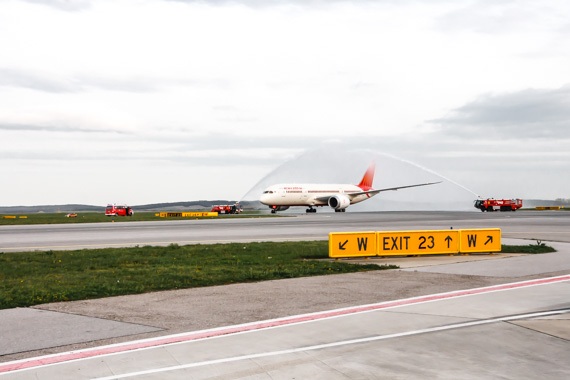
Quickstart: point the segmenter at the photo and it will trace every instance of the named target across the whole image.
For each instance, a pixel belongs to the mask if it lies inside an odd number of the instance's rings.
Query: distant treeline
[[[106,205],[99,206],[78,204],[68,204],[64,205],[48,205],[26,206],[20,206],[0,207],[0,214],[23,213],[36,213],[40,212],[49,213],[55,213],[59,212],[63,213],[82,212],[104,212]],[[135,211],[164,211],[187,210],[196,210],[211,209],[212,205],[221,204],[233,204],[237,201],[227,200],[202,200],[198,201],[177,202],[165,203],[158,203],[142,205],[130,205]],[[258,209],[263,206],[258,202],[246,201],[248,202],[240,202],[242,209]]]
[[[523,200],[523,207],[526,208],[530,208],[540,206],[570,206],[570,199],[558,198],[554,200],[549,200],[533,199]]]
[[[42,212],[47,213],[104,212],[105,205],[98,206],[78,204],[67,204],[65,205],[49,205],[27,206],[20,206],[0,207],[0,214],[11,214],[34,213]],[[213,205],[220,204],[234,204],[236,200],[200,200],[198,201],[172,202],[168,203],[159,203],[140,205],[130,205],[135,211],[182,211],[209,210]],[[523,199],[523,208],[533,208],[539,206],[561,206],[570,207],[570,199],[559,198],[554,200],[528,199]],[[268,208],[257,201],[241,201],[240,204],[244,210],[256,210],[264,209]],[[398,210],[398,204],[394,207]]]

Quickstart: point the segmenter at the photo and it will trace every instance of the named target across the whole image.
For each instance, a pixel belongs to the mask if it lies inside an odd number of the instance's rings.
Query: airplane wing
[[[367,194],[371,197],[381,192],[388,191],[395,191],[400,189],[416,187],[431,185],[436,184],[443,182],[444,181],[437,181],[439,182],[434,182],[419,184],[387,188],[371,190],[367,191],[356,192],[346,193],[345,194],[351,201],[354,197]],[[315,201],[326,204],[332,195],[326,195],[328,196],[318,197],[314,199]]]
[[[400,189],[416,187],[431,185],[436,184],[443,182],[444,181],[439,181],[437,182],[432,182],[428,183],[418,184],[403,186],[387,188],[371,190],[367,191],[358,192],[347,194],[350,197],[352,197],[360,195],[368,194],[371,196],[375,195],[381,192],[388,191],[396,191]]]

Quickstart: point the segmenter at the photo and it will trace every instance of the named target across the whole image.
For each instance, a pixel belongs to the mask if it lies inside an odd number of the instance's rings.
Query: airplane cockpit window
[[[268,190],[263,192],[265,193],[263,194],[272,194],[275,192]]]

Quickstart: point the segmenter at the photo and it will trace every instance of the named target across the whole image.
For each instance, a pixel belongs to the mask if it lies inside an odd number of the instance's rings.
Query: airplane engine
[[[338,194],[333,196],[329,198],[328,203],[329,206],[337,211],[344,211],[350,204],[350,200],[347,196],[342,194]]]
[[[284,211],[288,209],[289,209],[290,206],[270,206],[271,212],[272,213],[276,213],[276,211]]]

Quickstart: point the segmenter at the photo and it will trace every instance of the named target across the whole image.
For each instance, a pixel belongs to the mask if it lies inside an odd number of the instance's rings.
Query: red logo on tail
[[[372,187],[375,171],[375,164],[373,161],[365,173],[361,181],[358,185],[363,191],[368,191],[372,189]]]

